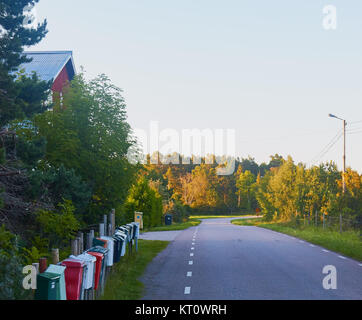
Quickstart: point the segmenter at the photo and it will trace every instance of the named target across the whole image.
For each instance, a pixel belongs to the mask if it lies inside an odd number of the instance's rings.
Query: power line
[[[322,159],[332,148],[340,139],[343,135],[342,132],[338,137],[338,139],[334,142],[333,143],[319,158],[318,161]]]
[[[351,125],[355,124],[362,123],[362,120],[358,121],[351,122],[348,124],[353,124]]]
[[[329,148],[331,144],[334,144],[335,140],[340,138],[341,133],[342,135],[342,130],[340,130],[332,139],[313,159],[315,159],[319,157],[319,156],[325,152],[325,150]]]
[[[347,130],[347,132],[350,132],[358,130],[362,130],[362,127],[357,127]]]
[[[313,164],[315,163],[324,157],[332,148],[340,139],[343,135],[343,133],[341,129],[324,148],[312,159],[311,163]]]

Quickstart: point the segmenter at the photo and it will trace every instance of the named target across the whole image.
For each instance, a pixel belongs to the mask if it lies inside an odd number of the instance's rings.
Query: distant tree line
[[[359,173],[349,168],[345,174],[346,186],[345,194],[343,193],[342,182],[342,173],[333,162],[322,164],[308,168],[302,163],[295,164],[290,156],[286,159],[277,154],[272,156],[269,162],[258,165],[252,157],[235,160],[237,170],[230,176],[217,176],[218,164],[206,164],[205,158],[201,158],[201,164],[193,164],[191,160],[189,165],[163,164],[151,164],[150,159],[162,159],[162,155],[156,153],[148,157],[148,164],[144,165],[144,174],[152,181],[157,182],[160,193],[170,203],[178,203],[188,208],[188,213],[207,213],[220,214],[245,212],[250,213],[261,212],[267,220],[290,221],[313,217],[317,214],[332,217],[337,217],[341,214],[346,218],[358,224],[362,216],[362,195],[361,191],[362,177]]]

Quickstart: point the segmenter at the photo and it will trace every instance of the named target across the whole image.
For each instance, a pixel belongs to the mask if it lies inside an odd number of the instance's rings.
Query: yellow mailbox
[[[139,223],[140,229],[143,229],[143,213],[141,212],[135,212],[135,214],[134,221]]]

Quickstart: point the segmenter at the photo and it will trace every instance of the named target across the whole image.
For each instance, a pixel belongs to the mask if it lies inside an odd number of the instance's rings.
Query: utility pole
[[[346,171],[346,128],[347,124],[346,120],[340,118],[332,114],[329,114],[329,117],[338,119],[342,121],[343,121],[343,137],[344,141],[343,150],[343,169],[342,178],[343,190],[343,194],[345,194],[346,190],[346,181],[345,177]]]
[[[343,127],[344,143],[343,160],[343,175],[342,179],[343,187],[343,194],[345,194],[346,190],[346,183],[345,179],[346,169],[346,127],[347,123],[346,120],[343,120]]]

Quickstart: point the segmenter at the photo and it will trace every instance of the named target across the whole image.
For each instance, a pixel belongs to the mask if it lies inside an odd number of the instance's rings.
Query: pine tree
[[[19,97],[24,82],[14,82],[15,77],[14,73],[22,63],[31,61],[23,55],[24,47],[34,45],[40,42],[45,36],[47,32],[46,28],[47,24],[46,19],[35,28],[24,25],[28,21],[25,8],[33,7],[40,0],[0,0],[0,94],[0,127],[6,124],[11,120],[23,117],[29,113],[23,108],[29,108],[29,103],[23,98]],[[31,85],[36,86],[39,84],[39,80],[33,77]],[[45,89],[39,93],[41,97],[46,89],[46,85],[42,84],[40,89]],[[34,109],[40,109],[34,105],[30,107]]]
[[[29,27],[25,24],[28,20],[25,8],[33,7],[40,0],[0,0],[0,25],[3,31],[0,40],[0,55],[1,67],[8,72],[15,71],[20,64],[30,61],[22,54],[25,46],[31,46],[40,42],[45,36],[47,32],[46,28],[48,23],[45,20],[35,28]]]

